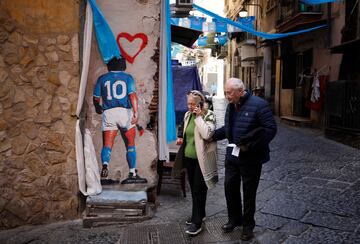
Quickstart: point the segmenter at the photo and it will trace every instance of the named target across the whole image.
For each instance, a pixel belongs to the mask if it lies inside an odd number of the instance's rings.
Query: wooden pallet
[[[153,213],[151,206],[147,201],[146,192],[129,192],[109,190],[104,190],[102,193],[96,196],[89,196],[86,202],[86,209],[83,218],[83,227],[88,228],[104,225],[117,224],[126,224],[143,221],[152,217]]]

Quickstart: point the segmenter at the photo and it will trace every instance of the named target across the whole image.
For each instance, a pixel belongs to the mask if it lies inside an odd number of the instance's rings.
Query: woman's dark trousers
[[[187,170],[188,178],[191,190],[192,200],[192,211],[191,222],[198,225],[202,224],[202,220],[206,215],[205,211],[207,192],[207,187],[204,180],[199,164],[198,160],[184,157],[185,165]]]

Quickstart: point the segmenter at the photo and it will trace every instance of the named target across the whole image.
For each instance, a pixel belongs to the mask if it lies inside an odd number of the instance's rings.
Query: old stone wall
[[[79,81],[79,2],[70,0],[60,1],[53,0],[19,1],[3,0],[0,4],[0,182],[0,229],[11,228],[21,225],[41,223],[75,217],[78,213],[78,190],[74,139],[76,118],[75,113]]]

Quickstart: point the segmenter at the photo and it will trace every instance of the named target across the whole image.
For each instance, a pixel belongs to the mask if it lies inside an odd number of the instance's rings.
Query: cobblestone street
[[[278,133],[271,145],[271,161],[264,165],[258,191],[255,236],[253,240],[245,243],[284,243],[288,244],[301,243],[360,243],[360,150],[326,139],[321,131],[317,130],[292,127],[279,122]],[[185,222],[191,211],[191,195],[188,188],[187,198],[183,198],[180,189],[171,185],[164,185],[158,199],[159,205],[154,217],[147,221],[126,227],[122,226],[110,226],[83,230],[81,220],[53,224],[45,226],[26,227],[0,232],[0,243],[151,243],[240,243],[240,229],[235,229],[233,233],[225,234],[221,232],[221,225],[227,221],[227,216],[224,192],[224,150],[227,141],[218,142],[219,150],[219,167],[220,181],[217,187],[208,192],[207,207],[207,217],[203,233],[191,239],[184,234]],[[214,105],[219,125],[223,124],[224,108],[225,104],[223,100],[216,100]]]

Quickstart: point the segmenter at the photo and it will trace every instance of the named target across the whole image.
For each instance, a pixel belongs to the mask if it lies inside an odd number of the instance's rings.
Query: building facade
[[[329,135],[333,135],[334,131],[348,132],[352,135],[359,135],[359,103],[355,102],[359,100],[359,73],[354,67],[355,62],[349,62],[349,60],[359,60],[359,5],[354,1],[347,1],[316,5],[307,5],[300,1],[281,1],[277,0],[241,1],[225,0],[226,17],[235,19],[243,7],[248,10],[249,14],[256,17],[255,28],[260,31],[268,33],[284,33],[324,25],[324,27],[310,32],[274,40],[261,39],[242,32],[229,36],[232,40],[228,50],[226,72],[228,77],[233,76],[241,78],[250,90],[255,91],[258,86],[262,89],[261,93],[271,104],[275,113],[284,119],[295,123],[302,122],[307,122],[318,128],[327,129]],[[342,95],[337,97],[336,102],[331,103],[333,95],[332,91],[339,80],[348,80],[341,85],[343,90]],[[352,145],[359,147],[359,143],[356,139]]]
[[[0,229],[11,228],[26,224],[36,224],[58,220],[73,218],[79,214],[79,204],[75,148],[75,126],[76,118],[75,113],[78,94],[80,71],[79,49],[80,17],[80,5],[78,1],[11,1],[6,0],[0,2],[0,52],[0,79],[1,83],[0,96],[0,131],[1,135],[0,150],[0,187],[1,191],[0,202]]]
[[[88,1],[22,0],[15,1],[5,0],[0,2],[0,151],[0,229],[10,229],[21,225],[47,223],[61,220],[79,218],[84,208],[84,196],[79,190],[78,170],[75,137],[77,119],[81,123],[82,133],[87,128],[91,133],[99,169],[102,169],[100,156],[102,144],[101,127],[101,115],[96,114],[92,100],[94,86],[99,76],[109,71],[101,58],[94,31],[90,39],[92,43],[87,87],[84,91],[85,97],[79,117],[77,113],[77,107],[84,50],[83,41],[85,35],[83,31]],[[138,102],[139,114],[137,123],[143,130],[136,131],[137,160],[137,169],[148,181],[146,187],[149,201],[154,202],[156,198],[157,128],[160,33],[160,23],[161,1],[153,0],[96,1],[107,20],[118,42],[126,52],[128,59],[126,72],[130,73],[134,79]],[[126,150],[122,139],[119,135],[115,141],[109,175],[111,179],[118,180],[126,178],[130,172],[126,160]]]

